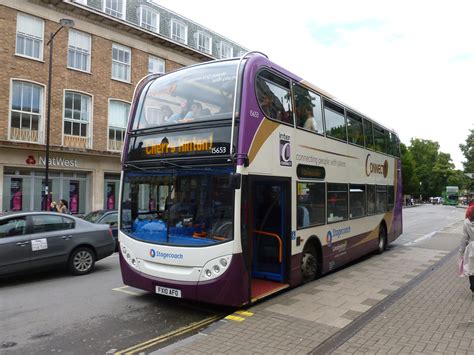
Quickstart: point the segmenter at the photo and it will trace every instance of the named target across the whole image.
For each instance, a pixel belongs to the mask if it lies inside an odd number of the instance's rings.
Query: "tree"
[[[418,178],[415,173],[415,163],[412,156],[411,152],[407,148],[405,144],[401,143],[400,145],[401,157],[402,171],[403,193],[405,195],[414,195],[419,193],[419,182]]]
[[[464,155],[466,159],[466,162],[463,162],[464,170],[464,172],[469,173],[474,173],[474,129],[470,129],[470,133],[467,138],[466,140],[466,144],[460,144],[459,146]]]
[[[466,160],[463,164],[465,173],[474,173],[474,129],[470,129],[470,133],[466,140],[466,144],[460,144],[459,146],[464,155]],[[469,192],[474,191],[474,179],[470,179],[467,184],[465,188]]]

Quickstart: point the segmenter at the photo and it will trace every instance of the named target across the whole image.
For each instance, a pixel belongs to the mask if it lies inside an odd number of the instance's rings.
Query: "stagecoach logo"
[[[331,248],[332,246],[332,237],[333,239],[332,232],[330,231],[328,231],[326,237],[326,242],[328,247]]]
[[[383,175],[385,179],[386,178],[388,174],[388,162],[386,159],[383,164],[381,164],[375,163],[370,161],[371,154],[368,154],[366,160],[366,165],[365,167],[366,171],[366,175],[369,176],[372,174],[376,174]]]
[[[279,137],[280,143],[279,147],[280,151],[280,165],[283,166],[291,167],[292,166],[291,155],[291,149],[290,136],[287,135],[283,133],[279,133]]]
[[[179,253],[172,253],[162,252],[158,250],[152,249],[150,249],[149,254],[151,258],[160,258],[165,260],[168,259],[182,259],[184,258],[183,254]]]

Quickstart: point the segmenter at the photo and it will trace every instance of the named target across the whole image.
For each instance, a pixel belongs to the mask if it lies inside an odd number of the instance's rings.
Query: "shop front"
[[[46,196],[45,163],[44,153],[26,152],[22,150],[1,149],[1,154],[8,157],[8,162],[0,164],[0,191],[1,207],[3,211],[36,211],[48,209],[52,201],[57,201],[64,199],[68,204],[69,209],[72,214],[84,214],[96,209],[113,209],[117,208],[119,188],[120,166],[120,160],[117,156],[106,159],[97,156],[66,154],[51,154],[49,164],[49,196]]]

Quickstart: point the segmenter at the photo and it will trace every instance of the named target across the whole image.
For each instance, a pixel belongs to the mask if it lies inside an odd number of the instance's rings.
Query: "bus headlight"
[[[136,269],[138,269],[138,261],[132,252],[122,243],[121,246],[121,251],[124,258],[129,265]]]
[[[227,270],[232,258],[232,255],[228,255],[226,256],[220,257],[212,260],[206,263],[201,272],[200,281],[205,281],[210,280],[216,278],[221,275]]]

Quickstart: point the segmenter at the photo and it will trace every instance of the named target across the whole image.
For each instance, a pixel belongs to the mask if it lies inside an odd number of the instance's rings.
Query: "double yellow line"
[[[128,355],[137,353],[144,350],[152,347],[158,344],[169,340],[175,337],[179,336],[208,325],[224,317],[223,313],[218,315],[213,316],[200,321],[189,324],[189,325],[168,333],[133,346],[126,349],[115,352],[114,355],[120,355],[124,354]]]

